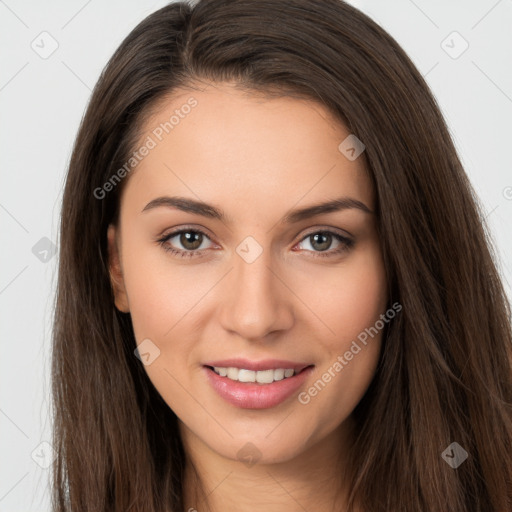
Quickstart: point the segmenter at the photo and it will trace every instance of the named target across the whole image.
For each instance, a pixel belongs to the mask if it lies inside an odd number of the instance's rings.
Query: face
[[[252,450],[262,464],[290,460],[341,430],[373,378],[380,350],[382,316],[386,308],[385,274],[376,227],[373,190],[361,157],[337,149],[350,133],[317,102],[288,98],[270,99],[237,90],[228,83],[211,85],[202,91],[177,91],[159,105],[158,112],[146,122],[138,148],[141,157],[125,183],[121,199],[119,223],[109,229],[110,264],[117,308],[131,314],[135,336],[149,379],[178,418],[183,435],[221,456],[236,461]],[[330,207],[311,208],[329,202]]]

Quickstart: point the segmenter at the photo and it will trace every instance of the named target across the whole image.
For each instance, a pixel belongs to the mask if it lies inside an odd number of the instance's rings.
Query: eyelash
[[[209,237],[203,230],[196,228],[183,228],[173,232],[157,240],[157,241],[165,251],[177,256],[184,258],[195,257],[201,257],[205,255],[205,250],[199,250],[189,251],[176,249],[166,243],[172,238],[183,233],[199,233],[209,239]],[[341,245],[337,249],[324,251],[306,251],[309,252],[313,252],[315,257],[333,257],[349,250],[353,247],[354,243],[352,239],[343,236],[336,232],[327,229],[325,230],[321,230],[313,231],[304,236],[299,242],[299,244],[316,234],[325,234],[332,235],[335,239],[339,241]]]

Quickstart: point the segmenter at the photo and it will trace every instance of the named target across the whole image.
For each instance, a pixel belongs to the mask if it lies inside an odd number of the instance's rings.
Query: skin
[[[205,486],[210,510],[321,511],[344,510],[346,457],[353,435],[352,411],[366,391],[375,372],[381,345],[381,331],[305,406],[295,396],[270,409],[241,409],[225,401],[209,386],[202,364],[210,360],[239,356],[254,360],[276,358],[307,362],[316,365],[302,391],[311,387],[350,347],[352,342],[386,310],[386,279],[374,214],[354,208],[319,215],[290,225],[281,222],[288,211],[344,196],[359,200],[373,212],[375,198],[362,156],[351,162],[337,148],[350,132],[317,102],[291,98],[269,98],[236,89],[232,83],[216,83],[200,91],[178,90],[163,101],[144,126],[141,142],[193,95],[199,104],[137,165],[123,188],[119,224],[109,228],[110,267],[117,309],[131,314],[137,344],[148,338],[161,352],[145,369],[153,384],[177,416],[187,457],[194,463]],[[179,227],[202,229],[207,235],[199,247],[204,256],[185,258],[168,253],[157,240]],[[151,200],[163,196],[179,196],[204,201],[226,212],[227,223],[165,206],[142,211]],[[338,254],[332,253],[342,245],[335,237],[321,247],[310,237],[324,228],[351,238],[355,244]],[[248,264],[235,250],[247,236],[252,236],[263,249],[260,257]],[[194,474],[187,468],[185,491],[187,509],[207,509],[195,493]],[[238,459],[237,452],[249,442],[257,447],[259,459],[251,467]],[[165,243],[184,252],[191,247],[178,234]]]

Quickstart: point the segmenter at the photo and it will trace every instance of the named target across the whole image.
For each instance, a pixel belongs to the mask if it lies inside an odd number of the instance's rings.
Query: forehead
[[[324,106],[314,101],[289,97],[270,97],[238,89],[229,84],[214,84],[199,90],[178,89],[155,105],[143,125],[138,147],[146,143],[152,147],[137,165],[127,185],[127,195],[147,202],[157,195],[178,194],[224,204],[224,209],[229,211],[229,205],[267,210],[271,207],[289,207],[304,198],[312,201],[330,199],[344,194],[354,196],[372,207],[372,188],[362,157],[350,161],[337,147],[351,134]]]

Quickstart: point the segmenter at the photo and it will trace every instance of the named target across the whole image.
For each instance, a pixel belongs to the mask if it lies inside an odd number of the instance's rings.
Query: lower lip
[[[237,407],[247,409],[265,409],[274,407],[280,404],[300,389],[312,371],[314,367],[310,366],[303,370],[298,374],[288,378],[268,384],[250,383],[244,383],[232,380],[226,377],[222,377],[205,365],[204,369],[210,384],[219,395],[228,402]]]

